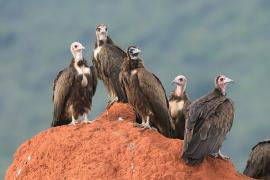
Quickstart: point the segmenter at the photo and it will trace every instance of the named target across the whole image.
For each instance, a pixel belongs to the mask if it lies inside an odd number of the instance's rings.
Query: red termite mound
[[[245,176],[237,172],[234,166],[230,161],[226,161],[209,157],[204,160],[202,164],[193,167],[186,165],[180,158],[182,141],[174,139],[168,139],[157,132],[152,130],[143,130],[132,126],[136,116],[131,107],[126,104],[116,103],[109,110],[105,112],[93,122],[89,124],[79,124],[75,126],[68,125],[59,127],[51,128],[40,133],[24,143],[20,146],[14,156],[14,160],[7,171],[5,179],[9,180],[20,179],[81,179],[179,179],[248,179]]]

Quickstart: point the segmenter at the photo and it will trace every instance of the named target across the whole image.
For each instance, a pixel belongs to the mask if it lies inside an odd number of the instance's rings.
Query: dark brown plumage
[[[119,74],[121,70],[121,67],[125,57],[127,56],[125,52],[120,48],[116,45],[114,43],[108,35],[107,30],[107,26],[105,25],[98,25],[96,29],[96,41],[94,50],[93,63],[95,67],[97,70],[98,78],[102,80],[109,94],[110,100],[108,106],[109,106],[114,102],[116,101],[127,102],[127,98],[121,86],[121,84],[119,80]]]
[[[168,110],[169,106],[168,101],[166,97],[165,91],[159,79],[152,73],[146,70],[143,65],[143,60],[139,59],[138,57],[140,50],[134,46],[130,46],[127,51],[128,52],[128,56],[123,64],[121,73],[120,74],[120,78],[128,98],[128,102],[133,106],[134,110],[138,113],[142,120],[142,125],[146,128],[150,128],[150,125],[158,129],[159,132],[166,136],[171,136],[172,128],[173,124]]]
[[[79,43],[76,42],[71,44],[71,50],[74,57],[69,67],[59,72],[54,82],[53,87],[53,106],[54,104],[53,120],[51,124],[52,127],[68,124],[72,122],[74,124],[79,116],[83,116],[87,122],[87,114],[91,111],[92,99],[95,93],[97,84],[97,78],[96,73],[93,67],[89,67],[86,61],[82,59],[82,50],[84,47]]]
[[[186,93],[186,84],[187,80],[185,76],[181,75],[179,75],[172,81],[175,85],[176,83],[176,89],[172,92],[170,97],[169,98],[169,102],[170,108],[169,108],[172,119],[175,126],[175,131],[174,129],[173,136],[174,138],[178,138],[182,140],[184,139],[185,124],[187,124],[185,122],[188,116],[188,108],[190,104],[190,101]]]
[[[183,153],[182,157],[188,165],[189,164],[194,165],[202,162],[205,156],[211,154],[216,157],[220,157],[224,159],[228,157],[222,155],[220,151],[221,146],[224,140],[226,135],[230,130],[232,126],[233,122],[234,114],[234,107],[232,101],[226,97],[225,88],[228,83],[232,82],[232,80],[223,75],[219,75],[216,79],[216,87],[213,92],[210,93],[197,100],[190,105],[189,112],[189,118],[186,125],[185,136],[183,148]]]
[[[246,167],[243,173],[244,174],[250,177],[258,179],[270,180],[270,139],[267,140],[263,141],[262,141],[253,147],[246,165]]]

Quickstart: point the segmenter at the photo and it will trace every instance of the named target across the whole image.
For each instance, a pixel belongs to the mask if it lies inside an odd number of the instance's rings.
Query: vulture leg
[[[144,127],[146,123],[144,119],[141,124],[142,127]]]
[[[222,159],[226,160],[230,159],[230,157],[222,154],[220,149],[218,152],[218,157],[220,157]]]
[[[76,119],[74,117],[72,113],[72,123],[71,121],[70,125],[76,125],[76,123],[78,123]]]
[[[151,117],[147,116],[146,123],[142,126],[144,126],[144,129],[151,129],[149,120],[150,118]]]
[[[144,118],[143,120],[142,118],[142,123],[140,124],[136,122],[134,124],[135,127],[144,128],[146,123],[145,122]]]
[[[89,123],[91,121],[89,121],[86,113],[85,112],[84,117],[83,123]]]
[[[150,126],[150,119],[149,121],[150,117],[151,116],[147,116],[146,121],[143,125],[143,129],[142,130],[150,129],[155,131],[159,131],[155,128]]]
[[[145,121],[143,125],[142,123],[143,129],[141,130],[151,129],[152,130],[159,131],[155,128],[150,126],[150,119],[149,121],[150,117],[151,116],[147,116],[147,118],[146,123]]]

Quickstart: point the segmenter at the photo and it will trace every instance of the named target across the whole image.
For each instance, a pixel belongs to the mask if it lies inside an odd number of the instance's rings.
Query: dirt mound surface
[[[188,179],[249,179],[237,172],[231,162],[209,157],[205,159],[203,163],[194,167],[185,165],[180,158],[182,143],[180,140],[169,139],[152,130],[142,130],[133,126],[132,122],[136,119],[131,107],[125,104],[117,103],[112,106],[109,110],[105,112],[93,122],[89,124],[79,124],[75,126],[68,125],[59,127],[51,128],[40,133],[24,143],[20,146],[14,156],[14,160],[7,171],[5,179],[9,180],[20,179],[58,179],[77,179],[81,180],[86,179]]]

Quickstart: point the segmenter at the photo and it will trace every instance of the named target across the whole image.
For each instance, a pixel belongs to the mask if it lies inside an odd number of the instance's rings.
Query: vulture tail
[[[72,122],[71,119],[65,119],[61,120],[57,119],[54,118],[51,124],[51,127],[54,127],[64,125],[70,124]]]
[[[118,77],[114,79],[113,78],[111,84],[118,98],[118,101],[125,103],[127,103],[127,97],[124,91],[123,90],[121,85],[119,81],[119,78]]]
[[[204,158],[196,159],[189,157],[185,152],[182,157],[186,164],[190,165],[194,165],[199,164],[202,162]]]
[[[159,132],[167,137],[172,137],[173,135],[173,126],[171,117],[168,111],[168,110],[158,103],[157,104],[156,102],[154,111],[155,113],[155,118],[156,118],[153,123],[153,124],[159,131]]]

